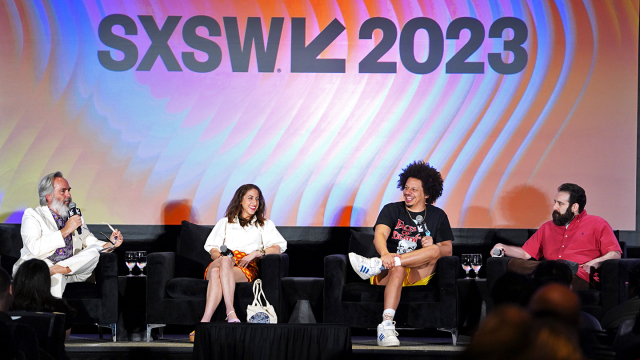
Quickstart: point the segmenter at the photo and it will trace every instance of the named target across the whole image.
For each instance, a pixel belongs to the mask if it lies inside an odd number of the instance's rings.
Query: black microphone
[[[424,225],[423,220],[423,219],[422,215],[418,215],[415,220],[419,233],[423,234],[425,236],[430,236],[430,232],[428,233],[427,234],[428,230],[425,223]]]
[[[82,214],[80,209],[76,207],[76,203],[75,202],[71,202],[69,205],[69,218],[70,218],[75,215],[78,215],[82,217]],[[78,234],[82,234],[81,226],[77,228],[77,230]]]
[[[221,245],[220,248],[220,252],[222,256],[227,256],[233,258],[234,254],[233,253],[230,249],[228,249],[226,245]]]

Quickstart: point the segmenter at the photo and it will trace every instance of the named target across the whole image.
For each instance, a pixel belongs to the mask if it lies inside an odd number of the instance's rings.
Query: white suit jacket
[[[48,206],[41,206],[34,209],[30,208],[26,209],[23,215],[21,227],[21,235],[23,243],[19,260],[15,264],[13,270],[14,275],[21,264],[28,259],[37,258],[43,260],[52,255],[56,249],[66,245]],[[74,255],[86,247],[94,245],[101,247],[107,242],[98,240],[89,230],[83,221],[81,236],[75,230],[72,234],[73,253]]]

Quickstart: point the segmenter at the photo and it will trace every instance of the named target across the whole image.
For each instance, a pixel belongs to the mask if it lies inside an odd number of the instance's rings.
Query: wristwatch
[[[266,254],[264,249],[260,249],[261,257],[264,257]]]

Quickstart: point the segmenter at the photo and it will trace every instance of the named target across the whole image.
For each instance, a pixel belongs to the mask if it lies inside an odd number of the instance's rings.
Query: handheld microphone
[[[501,248],[497,248],[492,251],[492,255],[495,257],[504,257],[504,250]]]
[[[418,215],[415,220],[416,226],[417,224],[418,231],[426,236],[430,236],[430,232],[427,228],[426,224],[423,223],[423,219],[422,215]]]
[[[225,245],[221,245],[220,248],[220,252],[222,256],[227,256],[233,258],[234,255],[232,251]]]
[[[75,202],[71,202],[69,205],[69,218],[75,215],[78,215],[82,217],[82,214],[80,209],[76,207],[76,203]],[[77,230],[78,234],[82,234],[81,226],[77,228]]]

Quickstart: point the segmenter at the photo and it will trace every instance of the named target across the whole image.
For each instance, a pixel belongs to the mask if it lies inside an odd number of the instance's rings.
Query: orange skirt
[[[246,253],[237,250],[233,250],[233,254],[234,254],[233,258],[235,263],[234,266],[240,269],[245,275],[249,283],[256,279],[258,274],[257,259],[255,258],[248,264],[246,268],[240,267],[238,265],[238,261],[247,255]],[[205,269],[204,278],[206,281],[209,267],[211,264]]]

